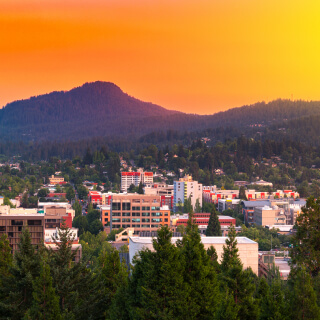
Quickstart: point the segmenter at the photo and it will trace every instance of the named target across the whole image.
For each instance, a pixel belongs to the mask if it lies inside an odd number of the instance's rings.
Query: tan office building
[[[251,268],[254,273],[258,275],[258,243],[245,237],[237,237],[237,243],[238,253],[241,261],[243,265],[244,269]],[[152,241],[152,237],[129,237],[129,258],[131,263],[134,256],[142,249],[147,248],[154,252]],[[228,237],[201,237],[201,241],[204,246],[204,249],[207,250],[211,246],[215,247],[218,257],[218,261],[221,262],[223,253],[223,247],[227,238]],[[179,237],[173,237],[171,241],[174,243],[181,238]]]
[[[110,216],[111,221],[110,222],[111,229],[128,228],[135,228],[135,235],[142,231],[155,231],[162,225],[166,225],[170,226],[170,209],[166,206],[161,207],[161,197],[153,195],[127,194],[114,194],[112,197],[111,211]],[[107,219],[106,212],[105,215],[102,219]],[[104,220],[102,224],[106,224]]]
[[[28,228],[31,236],[31,243],[37,247],[44,239],[44,215],[40,214],[6,214],[4,215],[0,215],[0,235],[5,234],[7,235],[11,247],[14,253],[18,249],[18,245],[20,241],[20,237],[24,228]]]

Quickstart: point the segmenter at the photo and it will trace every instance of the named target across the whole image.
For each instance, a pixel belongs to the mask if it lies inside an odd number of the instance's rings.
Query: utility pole
[[[271,252],[272,250],[272,234],[271,236]]]

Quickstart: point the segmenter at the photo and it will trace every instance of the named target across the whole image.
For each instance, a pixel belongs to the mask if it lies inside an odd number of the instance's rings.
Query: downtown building
[[[156,195],[126,194],[112,194],[112,199],[110,205],[104,205],[100,207],[101,217],[102,223],[105,229],[134,228],[134,234],[138,234],[141,232],[150,232],[155,231],[163,225],[170,226],[170,210],[168,206],[161,206],[161,197]]]
[[[202,184],[192,180],[192,176],[188,175],[184,176],[186,177],[181,178],[177,181],[174,181],[173,190],[174,188],[174,197],[173,210],[175,213],[179,211],[179,208],[183,209],[184,204],[186,200],[190,198],[193,209],[195,209],[195,206],[198,199],[199,203],[199,204],[202,208]]]
[[[140,182],[144,185],[148,183],[153,183],[153,172],[144,172],[141,170],[137,172],[121,172],[121,190],[122,192],[126,192],[130,186],[130,185],[139,186]]]

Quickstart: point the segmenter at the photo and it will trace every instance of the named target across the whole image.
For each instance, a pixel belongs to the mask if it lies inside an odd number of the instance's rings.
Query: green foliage
[[[112,251],[112,247],[108,241],[107,236],[105,232],[101,232],[97,235],[91,234],[91,233],[87,231],[80,236],[80,242],[82,246],[82,251],[84,259],[84,260],[89,261],[91,265],[96,265],[98,257],[104,252],[108,252],[107,253]]]
[[[312,280],[308,272],[305,268],[298,268],[289,280],[289,288],[291,289],[289,311],[290,311],[291,319],[293,317],[297,319],[320,319],[320,310],[317,304],[317,299],[316,294],[312,286]]]
[[[242,264],[239,257],[237,245],[236,234],[235,228],[232,225],[228,234],[228,238],[226,239],[226,243],[223,247],[223,251],[222,260],[221,266],[222,270],[229,270],[231,267],[240,265],[242,269]]]
[[[0,310],[1,309],[5,314],[10,315],[11,319],[21,319],[31,306],[33,301],[32,292],[33,294],[33,281],[39,274],[40,265],[39,264],[39,255],[35,253],[35,250],[31,243],[31,237],[27,228],[25,228],[22,233],[18,247],[18,252],[17,250],[14,256],[14,262],[11,267],[9,264],[9,277],[2,278],[2,288],[1,296],[3,297]]]
[[[307,199],[306,207],[302,208],[302,213],[297,217],[296,222],[296,232],[293,237],[292,240],[293,247],[290,253],[292,260],[292,265],[296,264],[300,266],[304,266],[309,273],[313,276],[315,276],[319,273],[320,269],[320,250],[319,246],[320,240],[320,199],[316,200],[312,197]]]
[[[73,209],[75,210],[75,217],[81,216],[82,214],[82,207],[79,201],[75,201],[73,205]]]
[[[59,297],[55,293],[55,291],[52,285],[52,278],[50,272],[50,268],[46,261],[42,261],[40,265],[40,272],[39,276],[33,282],[33,300],[30,308],[25,315],[25,319],[46,320],[56,320],[62,319],[60,313],[59,301]]]
[[[239,193],[239,199],[246,200],[247,200],[246,194],[245,192],[245,188],[244,186],[240,186]]]
[[[138,190],[138,194],[144,194],[144,192],[142,182],[140,182],[139,185]]]
[[[184,261],[184,282],[188,287],[192,295],[190,302],[187,308],[187,313],[190,318],[199,319],[197,318],[210,319],[216,313],[220,302],[219,287],[216,272],[202,243],[198,228],[193,222],[191,213],[186,232],[183,237],[180,247],[181,247],[181,254]],[[206,296],[206,300],[202,298]]]
[[[162,227],[158,232],[158,237],[153,240],[154,253],[147,249],[140,251],[139,255],[135,260],[135,264],[130,283],[130,293],[132,297],[130,309],[132,314],[130,317],[144,319],[184,319],[187,315],[187,295],[186,286],[183,276],[183,260],[181,261],[180,251],[175,245],[171,243],[171,231],[166,227]]]
[[[72,226],[75,228],[78,228],[78,235],[80,236],[85,232],[89,230],[89,224],[87,219],[86,216],[84,216],[80,215],[75,217],[72,222]]]
[[[184,199],[184,201],[183,212],[185,213],[189,213],[193,212],[193,208],[191,202],[191,197],[190,197],[186,199]]]
[[[206,236],[220,236],[222,235],[221,228],[218,216],[216,211],[214,207],[211,212],[208,224],[206,231]]]
[[[275,279],[271,284],[269,288],[267,288],[267,292],[261,301],[261,311],[260,320],[282,320],[291,319],[288,315],[288,311],[286,301],[284,286],[280,281],[281,280]]]
[[[70,203],[75,197],[75,192],[72,186],[71,186],[67,188],[66,193],[66,197]]]
[[[87,188],[81,185],[78,185],[76,188],[78,195],[79,199],[82,200],[87,198],[88,192]]]
[[[194,208],[195,213],[201,213],[202,212],[202,208],[201,208],[199,199],[197,197],[195,205],[195,210]]]
[[[0,234],[0,284],[1,286],[2,279],[3,277],[7,277],[10,275],[10,271],[9,271],[12,266],[13,257],[12,257],[10,245],[6,235],[2,234],[1,236]]]
[[[39,190],[37,196],[40,198],[41,197],[45,198],[49,193],[49,190],[47,188],[43,188]]]
[[[9,205],[11,209],[12,208],[15,208],[16,206],[12,204],[9,198],[8,197],[4,197],[3,205]]]
[[[107,239],[109,241],[115,241],[115,235],[123,231],[125,229],[121,228],[119,229],[112,229],[110,233],[108,234]]]
[[[265,251],[269,251],[271,248],[271,238],[272,240],[272,247],[273,249],[277,248],[281,248],[281,246],[288,246],[291,241],[291,236],[278,234],[278,229],[270,229],[255,225],[250,227],[245,227],[247,226],[242,225],[242,231],[237,235],[247,237],[259,243],[259,250]]]

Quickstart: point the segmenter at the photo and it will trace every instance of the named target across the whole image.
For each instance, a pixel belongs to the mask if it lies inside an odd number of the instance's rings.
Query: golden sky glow
[[[11,101],[57,90],[68,90],[84,83],[98,80],[114,82],[130,95],[145,101],[150,101],[167,108],[192,113],[207,114],[263,100],[268,101],[279,98],[320,100],[320,1],[296,0],[153,0],[87,0],[0,0],[0,107]]]

